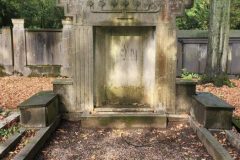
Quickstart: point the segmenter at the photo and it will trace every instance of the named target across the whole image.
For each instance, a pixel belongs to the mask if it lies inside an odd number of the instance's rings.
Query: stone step
[[[103,113],[108,112],[149,112],[153,113],[154,111],[154,109],[150,108],[114,108],[110,107],[112,108],[95,108],[94,111],[97,112],[105,112]]]
[[[154,109],[152,108],[95,108],[94,111],[97,112],[149,112],[153,113],[154,111]]]
[[[95,114],[89,117],[82,118],[82,127],[87,128],[166,128],[167,126],[167,116],[164,114],[158,114],[142,112],[138,113],[134,112],[125,112],[121,114],[117,113],[105,114]]]
[[[138,114],[143,115],[147,115],[154,114],[154,112],[145,112],[147,111],[143,112],[144,111],[140,112],[134,112],[136,111],[129,112],[124,112],[115,111],[111,112],[96,112],[93,114],[98,115],[125,115],[127,113],[127,115],[140,115]]]

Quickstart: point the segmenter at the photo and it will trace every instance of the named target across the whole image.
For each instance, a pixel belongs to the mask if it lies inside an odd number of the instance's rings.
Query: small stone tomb
[[[40,128],[49,126],[55,120],[59,113],[58,106],[58,98],[56,94],[55,94],[51,91],[43,91],[36,94],[30,98],[19,105],[20,111],[20,120],[21,124],[25,127],[32,128]]]
[[[204,127],[208,129],[223,129],[227,130],[231,129],[232,125],[232,115],[234,108],[219,98],[210,93],[198,93],[197,95],[193,96],[194,101],[191,113],[191,116],[197,120]]]

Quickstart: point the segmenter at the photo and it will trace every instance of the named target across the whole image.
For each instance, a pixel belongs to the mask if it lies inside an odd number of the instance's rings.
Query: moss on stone
[[[34,65],[30,66],[27,66],[30,68],[31,72],[29,75],[29,77],[40,77],[44,76],[49,77],[56,77],[60,76],[60,74],[61,66],[57,65]]]
[[[109,104],[110,103],[127,104],[138,103],[142,101],[144,96],[144,91],[143,87],[123,86],[125,87],[106,87],[106,97],[108,102],[109,100]]]
[[[8,76],[8,75],[5,71],[5,70],[4,66],[0,65],[0,77]]]
[[[125,116],[127,117],[121,116],[123,117],[106,117],[100,118],[102,117],[97,118],[98,123],[100,124],[98,125],[104,126],[108,126],[112,124],[124,123],[125,125],[125,127],[130,127],[134,124],[138,123],[139,124],[152,124],[158,122],[159,122],[160,117],[159,119],[159,117],[155,117],[139,116]],[[164,122],[164,119],[163,120]]]

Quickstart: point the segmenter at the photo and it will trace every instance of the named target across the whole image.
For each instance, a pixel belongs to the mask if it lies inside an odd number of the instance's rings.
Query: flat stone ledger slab
[[[51,91],[44,91],[36,94],[25,101],[18,106],[20,110],[20,121],[23,126],[29,128],[39,128],[46,127],[52,123],[56,119],[59,114],[58,105],[58,98],[56,94],[55,94]]]
[[[191,116],[195,119],[206,128],[211,129],[221,129],[230,130],[232,127],[232,116],[234,108],[233,107],[214,95],[210,93],[198,93],[197,95],[193,96],[194,102],[192,109]]]
[[[70,93],[72,95],[62,95],[62,99],[65,103],[68,96],[75,100],[68,106],[64,106],[63,110],[81,114],[83,116],[91,116],[94,112],[94,108],[108,105],[113,106],[122,106],[125,108],[131,106],[142,106],[150,108],[156,113],[176,113],[176,69],[177,39],[176,34],[175,17],[181,14],[185,8],[191,7],[192,0],[95,0],[57,0],[58,4],[64,7],[66,16],[73,21],[73,27],[69,30],[71,38],[65,37],[72,41],[69,50],[69,55],[71,75],[69,77],[73,82],[72,87],[74,91]],[[57,92],[61,92],[60,84],[56,85]],[[64,90],[71,87],[64,84]]]

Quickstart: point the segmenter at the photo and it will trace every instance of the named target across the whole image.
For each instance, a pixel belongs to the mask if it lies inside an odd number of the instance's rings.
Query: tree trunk
[[[227,63],[229,51],[229,34],[230,12],[230,0],[211,0],[210,11],[209,33],[208,53],[207,58],[207,63],[206,72],[207,76],[212,77],[217,77],[221,75],[226,74],[227,70]]]

